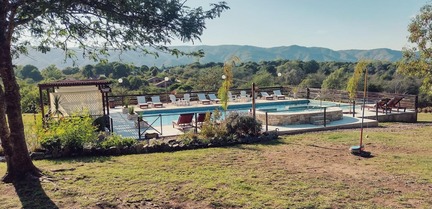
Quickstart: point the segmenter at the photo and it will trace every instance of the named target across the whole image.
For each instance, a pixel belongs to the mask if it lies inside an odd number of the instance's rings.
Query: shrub
[[[53,151],[57,151],[61,150],[61,144],[60,137],[55,135],[56,136],[51,136],[43,138],[40,141],[41,146],[46,149],[49,153],[52,153]]]
[[[205,121],[202,126],[201,129],[200,136],[203,138],[210,138],[215,137],[217,138],[222,137],[227,135],[226,126],[220,122],[221,114],[218,110],[217,108],[212,115],[208,113],[206,115]]]
[[[113,134],[107,137],[96,146],[98,146],[105,149],[112,147],[122,148],[125,147],[129,147],[137,143],[138,142],[134,139],[130,138],[123,138],[119,135],[115,134]]]
[[[93,121],[93,126],[97,127],[97,131],[105,131],[105,127],[109,127],[109,116],[105,115],[106,116],[102,116],[97,118]]]
[[[260,134],[262,127],[262,126],[261,122],[246,114],[241,114],[237,112],[234,112],[229,114],[229,115],[226,119],[226,127],[228,134],[232,134],[236,136],[237,137],[252,136],[256,136]]]
[[[57,137],[60,141],[61,149],[68,150],[72,152],[80,152],[83,148],[85,143],[93,142],[96,138],[96,127],[92,125],[92,119],[89,115],[79,116],[74,115],[73,117],[63,118],[51,124],[48,129],[43,129],[43,131],[39,131],[39,137],[41,144],[43,143],[48,146],[55,142]]]

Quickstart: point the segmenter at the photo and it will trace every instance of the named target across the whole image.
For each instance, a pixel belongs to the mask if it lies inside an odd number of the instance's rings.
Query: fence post
[[[195,111],[194,115],[195,121],[194,127],[195,125],[194,129],[194,133],[197,133],[197,114]]]
[[[328,107],[324,107],[324,127],[326,127],[326,108]]]
[[[356,113],[355,108],[355,100],[353,100],[353,117],[355,117],[355,111]],[[364,107],[363,106],[363,108],[364,108]]]
[[[378,110],[379,112],[378,101],[375,105],[376,119],[377,122],[378,120]]]
[[[113,124],[113,120],[110,116],[110,132],[113,133],[113,128],[114,130]]]
[[[415,122],[419,121],[418,120],[418,109],[417,111],[418,105],[418,97],[416,94],[415,99],[414,109],[415,113]]]
[[[265,112],[265,116],[266,128],[266,133],[268,130],[268,112]]]
[[[162,119],[163,121],[163,119],[161,114],[159,114],[160,120],[161,134],[162,136],[163,134],[163,127],[162,129],[163,125]]]
[[[141,140],[141,132],[140,125],[139,116],[137,119],[138,133],[138,139]]]

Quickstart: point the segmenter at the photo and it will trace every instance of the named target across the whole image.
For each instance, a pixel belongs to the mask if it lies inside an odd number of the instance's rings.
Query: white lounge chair
[[[243,90],[241,91],[240,92],[240,101],[245,102],[249,102],[250,100],[250,96],[245,93],[247,92]]]
[[[171,103],[178,106],[179,104],[180,106],[180,101],[181,103],[180,99],[177,99],[175,95],[171,94],[169,96]]]
[[[184,105],[190,105],[190,94],[187,93],[183,95],[183,101],[181,103]]]
[[[237,101],[237,99],[235,95],[232,95],[231,91],[228,91],[228,101],[235,102]]]

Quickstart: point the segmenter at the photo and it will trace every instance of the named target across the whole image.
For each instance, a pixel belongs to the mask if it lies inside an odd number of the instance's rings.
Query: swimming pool
[[[225,114],[220,105],[209,105],[207,106],[194,106],[182,107],[167,109],[164,108],[140,110],[136,111],[138,114],[143,113],[144,120],[154,124],[160,125],[171,125],[172,121],[176,121],[180,114],[186,113],[190,113],[213,112],[217,109],[223,114]],[[302,112],[321,111],[321,107],[330,107],[339,106],[340,104],[335,103],[331,102],[327,102],[303,99],[297,100],[286,100],[270,102],[256,103],[256,112],[266,112],[277,111],[290,113],[295,112]],[[228,113],[232,111],[244,112],[248,112],[252,107],[251,103],[246,103],[239,104],[233,103],[229,103],[228,109]]]

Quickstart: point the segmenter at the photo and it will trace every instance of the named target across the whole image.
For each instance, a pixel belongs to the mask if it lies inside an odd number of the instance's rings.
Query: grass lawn
[[[419,124],[399,123],[382,123],[380,127],[364,129],[364,141],[367,151],[372,152],[373,158],[362,158],[351,155],[348,150],[350,146],[358,144],[360,133],[359,129],[329,131],[283,136],[279,140],[266,143],[165,153],[133,155],[113,157],[100,157],[35,161],[36,165],[47,174],[40,182],[17,184],[0,184],[0,208],[50,208],[54,207],[67,208],[103,208],[114,207],[123,208],[136,207],[159,208],[343,208],[432,208],[432,146],[432,114],[419,114]],[[5,174],[6,164],[0,163],[0,174]]]

